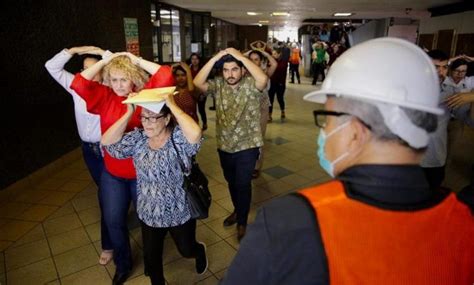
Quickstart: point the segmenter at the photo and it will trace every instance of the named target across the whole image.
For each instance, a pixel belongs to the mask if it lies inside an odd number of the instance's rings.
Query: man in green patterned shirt
[[[212,58],[208,62],[195,77],[194,82],[195,86],[204,92],[215,94],[216,102],[216,134],[219,158],[224,175],[228,185],[234,207],[233,213],[224,220],[224,226],[230,226],[237,223],[238,236],[239,241],[245,234],[251,199],[251,186],[252,173],[259,154],[259,147],[263,146],[263,140],[260,125],[260,99],[267,84],[268,78],[260,68],[234,48],[229,48],[220,52]],[[223,77],[207,80],[208,75],[217,62],[223,62]],[[248,71],[251,76],[243,76]]]

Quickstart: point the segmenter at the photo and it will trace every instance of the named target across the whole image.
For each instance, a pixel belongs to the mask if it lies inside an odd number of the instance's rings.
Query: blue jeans
[[[91,143],[82,141],[82,151],[84,160],[89,171],[95,183],[99,188],[100,184],[100,180],[104,166],[103,158],[100,151],[100,142],[95,143]]]
[[[137,199],[136,183],[136,179],[126,179],[115,176],[111,174],[104,168],[101,179],[101,186],[99,192],[99,200],[101,208],[102,222],[105,226],[102,233],[102,245],[103,249],[114,249],[113,257],[118,272],[129,272],[132,268],[132,259],[127,222],[128,210],[130,205],[130,201],[133,201],[135,208]]]
[[[83,157],[90,174],[92,177],[96,185],[100,188],[100,182],[102,173],[104,169],[104,163],[102,155],[100,149],[100,143],[91,143],[82,141],[82,149]],[[108,250],[112,249],[112,247],[108,233],[105,227],[105,223],[102,214],[101,216],[101,230],[102,250]],[[100,191],[98,191],[98,198],[100,202]],[[101,212],[102,213],[102,207],[99,202]]]
[[[223,170],[224,176],[228,184],[230,194],[237,216],[237,225],[247,225],[248,214],[250,209],[252,185],[251,182],[254,168],[259,155],[259,148],[253,148],[233,153],[229,153],[219,150],[218,150],[221,166]]]

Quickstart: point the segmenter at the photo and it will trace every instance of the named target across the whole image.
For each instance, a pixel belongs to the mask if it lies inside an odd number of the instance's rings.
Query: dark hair
[[[159,115],[163,115],[166,116],[170,115],[170,120],[166,128],[170,133],[172,133],[177,124],[176,120],[172,114],[170,109],[165,104],[160,111],[159,114]]]
[[[196,56],[200,61],[201,59],[201,58],[199,54],[194,52],[194,53],[191,54],[189,58],[190,59],[194,56]]]
[[[460,66],[465,65],[467,66],[468,64],[466,60],[462,59],[458,59],[454,60],[449,66],[450,71],[451,70],[455,70],[456,69]]]
[[[176,75],[177,71],[182,71],[185,75],[187,74],[185,70],[182,66],[178,65],[176,66],[174,66],[172,70],[173,75]]]
[[[81,56],[81,57],[83,63],[86,59],[90,58],[93,59],[97,59],[95,60],[100,61],[102,59],[101,56],[92,54],[85,54]]]
[[[249,54],[249,59],[252,54],[256,54],[260,59],[261,60],[263,60],[263,56],[262,52],[261,52],[257,50],[252,50]]]
[[[227,63],[234,62],[241,68],[243,67],[243,63],[232,56],[233,55],[228,54],[226,55],[221,58],[222,64]]]
[[[279,54],[282,54],[282,48],[278,48],[280,47],[272,49]]]
[[[427,53],[430,58],[435,60],[444,61],[449,59],[448,55],[444,52],[438,49],[434,49],[436,50],[432,50]]]

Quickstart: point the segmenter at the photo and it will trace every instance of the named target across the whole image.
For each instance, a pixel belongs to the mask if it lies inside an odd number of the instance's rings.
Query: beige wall
[[[437,30],[455,29],[457,34],[474,33],[474,10],[466,12],[436,17],[424,19],[421,19],[420,23],[419,32],[421,34],[435,34],[439,31]]]

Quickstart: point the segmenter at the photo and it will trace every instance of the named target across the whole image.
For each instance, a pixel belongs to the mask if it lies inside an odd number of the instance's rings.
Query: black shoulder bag
[[[183,161],[175,145],[172,132],[171,136],[171,140],[179,161],[180,166],[183,173],[183,187],[186,192],[187,199],[190,207],[191,218],[198,219],[206,219],[208,216],[209,208],[211,204],[212,197],[208,187],[208,180],[204,174],[199,167],[198,163],[193,159],[191,171],[189,175],[185,175],[185,166]]]

